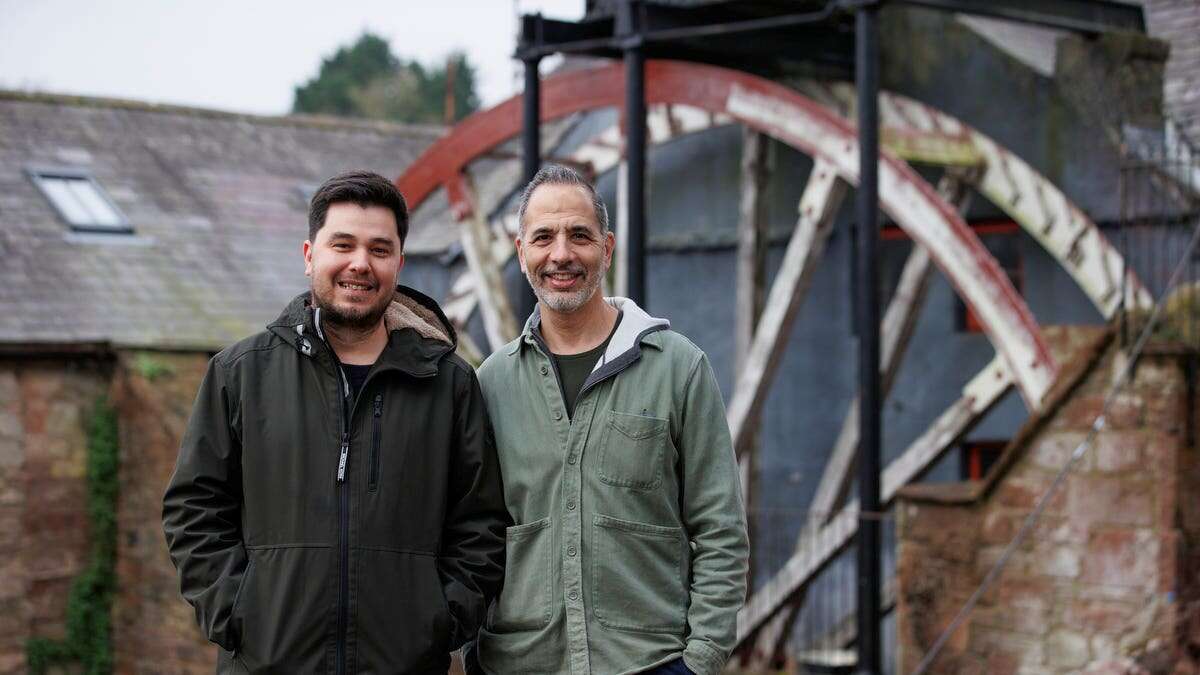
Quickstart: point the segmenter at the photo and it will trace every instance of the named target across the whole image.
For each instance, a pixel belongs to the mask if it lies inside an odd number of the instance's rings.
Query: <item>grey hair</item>
[[[586,180],[580,173],[569,167],[556,164],[548,164],[540,169],[524,189],[520,198],[518,210],[518,219],[519,231],[524,232],[524,218],[532,195],[536,188],[544,184],[577,186],[584,189],[590,196],[596,220],[602,234],[608,232],[609,226],[607,210],[603,201],[599,196],[593,185]]]

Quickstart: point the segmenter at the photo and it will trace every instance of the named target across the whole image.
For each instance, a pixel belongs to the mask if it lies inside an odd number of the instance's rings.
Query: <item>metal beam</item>
[[[1136,5],[1108,0],[892,0],[899,3],[961,13],[986,16],[1087,34],[1097,34],[1110,31],[1128,31],[1145,32],[1145,23],[1142,8]]]
[[[521,174],[527,184],[541,168],[541,129],[540,125],[541,101],[541,78],[538,73],[538,65],[541,59],[535,57],[524,60],[524,75],[527,81],[521,96]],[[532,313],[538,301],[530,287],[522,284],[516,300],[516,321],[521,322]],[[520,225],[516,230],[520,234]]]
[[[659,4],[644,4],[638,11],[640,22],[639,38],[645,46],[660,46],[687,41],[703,41],[726,37],[742,39],[767,35],[773,36],[812,26],[812,37],[818,39],[829,35],[829,22],[838,20],[839,0],[828,0],[823,7],[807,12],[783,11],[769,11],[765,14],[747,6],[745,0],[731,0],[697,6],[681,7]],[[619,56],[628,34],[623,32],[619,4],[616,17],[593,18],[575,22],[546,19],[538,15],[541,41],[522,45],[516,51],[516,58],[542,57],[558,53],[590,54],[596,56]],[[805,48],[810,41],[801,35],[787,50],[800,59],[815,52]],[[780,57],[779,51],[763,48],[758,52]]]
[[[881,674],[882,659],[880,595],[881,587],[880,494],[881,438],[881,399],[879,371],[880,351],[878,262],[879,164],[879,8],[877,4],[869,4],[858,9],[856,19],[856,82],[858,94],[859,182],[856,195],[858,296],[854,302],[858,319],[859,427],[859,499],[861,504],[856,545],[857,571],[857,669],[864,675]]]
[[[643,44],[638,34],[641,29],[639,13],[643,5],[637,0],[624,0],[618,7],[616,33],[625,38],[624,57],[625,105],[624,109],[626,177],[625,202],[624,206],[627,217],[627,292],[632,300],[643,308],[647,307],[645,246],[646,236],[645,213],[646,153],[646,133],[645,56]]]

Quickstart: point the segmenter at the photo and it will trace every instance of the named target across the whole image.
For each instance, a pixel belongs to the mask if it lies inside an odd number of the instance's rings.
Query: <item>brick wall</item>
[[[1134,385],[1119,399],[1091,451],[1082,458],[1024,545],[1019,547],[1000,580],[946,646],[933,673],[1143,673],[1191,673],[1188,652],[1200,655],[1200,606],[1196,576],[1200,566],[1200,473],[1194,445],[1189,445],[1187,371],[1178,355],[1148,355],[1138,367]],[[948,488],[918,485],[904,491],[898,506],[897,628],[899,672],[910,672],[983,578],[1087,432],[1122,361],[1116,349],[1093,351],[1091,367],[1082,368],[1078,386],[1067,392],[1049,414],[1027,425],[990,482],[963,500]]]
[[[86,441],[89,419],[96,403],[108,386],[107,364],[102,361],[41,359],[29,361],[0,360],[0,674],[25,672],[25,644],[30,637],[64,637],[67,597],[73,578],[86,566],[88,552],[88,531],[85,504]]]

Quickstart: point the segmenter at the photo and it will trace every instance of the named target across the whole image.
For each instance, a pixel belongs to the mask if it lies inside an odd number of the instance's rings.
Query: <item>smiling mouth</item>
[[[361,283],[347,282],[338,282],[338,286],[343,289],[354,291],[368,291],[373,289],[373,285]]]
[[[577,279],[581,278],[582,274],[571,272],[554,272],[543,274],[543,278],[547,279],[551,286],[557,288],[567,287],[573,285]]]

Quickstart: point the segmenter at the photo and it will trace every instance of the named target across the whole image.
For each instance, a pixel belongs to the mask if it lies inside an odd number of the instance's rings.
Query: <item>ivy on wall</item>
[[[87,568],[74,580],[69,595],[67,611],[67,636],[65,640],[33,638],[26,643],[27,666],[31,673],[43,674],[52,666],[78,662],[87,675],[111,674],[113,667],[113,651],[111,641],[111,607],[115,589],[116,517],[118,486],[118,450],[116,414],[103,396],[97,403],[89,423],[86,466],[87,506],[90,523],[91,558]]]

